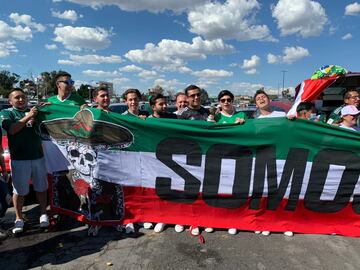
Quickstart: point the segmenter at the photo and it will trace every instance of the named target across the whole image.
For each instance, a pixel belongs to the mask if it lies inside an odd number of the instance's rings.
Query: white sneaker
[[[190,227],[190,231],[191,235],[196,236],[198,236],[200,232],[199,229],[199,227]]]
[[[163,231],[165,226],[165,224],[163,223],[157,223],[154,228],[154,232],[159,233]]]
[[[228,229],[228,233],[231,235],[235,235],[237,233],[237,229],[233,228],[229,228],[231,229]]]
[[[182,225],[177,224],[176,226],[175,224],[175,231],[178,233],[180,233],[184,231],[184,226]]]
[[[269,236],[270,235],[270,231],[262,231],[261,234],[265,236]]]
[[[215,230],[213,228],[207,227],[206,229],[205,227],[205,232],[210,233],[211,233]]]
[[[133,223],[128,223],[127,225],[126,223],[125,230],[126,234],[134,233],[135,232],[134,225]]]
[[[285,236],[292,237],[294,235],[292,231],[285,231],[284,234]]]
[[[24,222],[22,219],[17,219],[16,221],[15,219],[14,228],[12,229],[12,233],[15,234],[23,232]]]
[[[261,231],[254,231],[255,234],[261,234]]]
[[[152,228],[153,226],[153,224],[149,222],[144,222],[143,224],[143,228],[147,230]]]
[[[45,228],[49,227],[49,219],[47,215],[48,214],[42,214],[40,217],[39,222],[40,220],[40,228]]]

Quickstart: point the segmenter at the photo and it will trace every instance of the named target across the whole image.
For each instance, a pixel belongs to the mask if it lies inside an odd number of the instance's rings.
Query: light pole
[[[282,91],[284,91],[284,87],[285,77],[285,73],[288,71],[286,70],[282,70],[281,72],[283,73],[282,80]]]

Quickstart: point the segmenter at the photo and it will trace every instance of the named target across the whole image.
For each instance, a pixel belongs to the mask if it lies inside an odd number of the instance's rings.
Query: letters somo
[[[290,193],[284,210],[294,211],[298,203],[305,172],[309,150],[300,148],[289,148],[279,185],[277,181],[276,150],[273,145],[266,145],[250,148],[246,146],[230,144],[213,144],[207,151],[205,155],[205,167],[203,183],[202,197],[206,204],[215,207],[233,209],[249,204],[248,208],[256,210],[261,208],[265,181],[267,181],[268,193],[265,208],[269,210],[276,210],[284,198],[287,189],[291,182]],[[360,214],[360,194],[353,194],[360,175],[360,157],[353,152],[327,149],[323,149],[316,154],[313,160],[309,181],[304,198],[304,206],[309,210],[326,213],[339,211],[348,205],[353,196],[352,207],[355,213]],[[202,158],[201,146],[195,141],[176,138],[167,138],[160,142],[156,150],[156,158],[185,180],[184,191],[171,189],[171,177],[156,177],[156,193],[163,200],[186,203],[192,203],[199,198],[201,183],[192,173],[181,166],[172,159],[172,154],[179,154],[186,155],[186,165],[201,166]],[[333,200],[320,200],[324,188],[330,165],[339,165],[345,167],[335,196]],[[231,159],[235,161],[235,169],[232,194],[218,194],[219,189],[222,159]],[[255,161],[252,194],[249,195],[251,180],[253,157]]]

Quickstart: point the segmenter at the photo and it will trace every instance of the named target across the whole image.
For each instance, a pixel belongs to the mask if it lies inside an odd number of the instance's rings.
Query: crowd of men
[[[49,157],[44,158],[42,142],[33,125],[37,115],[39,106],[51,106],[51,104],[60,104],[78,106],[82,109],[87,106],[85,100],[73,91],[74,82],[69,73],[61,72],[55,78],[57,91],[57,95],[48,98],[46,103],[29,108],[27,98],[23,90],[19,88],[12,89],[9,95],[9,102],[12,107],[1,111],[1,119],[2,127],[7,133],[9,148],[11,156],[11,174],[13,189],[12,201],[15,209],[16,217],[12,231],[16,235],[24,230],[24,218],[22,212],[25,197],[29,192],[29,179],[31,179],[40,207],[40,216],[39,221],[41,229],[49,226],[49,218],[46,213],[47,205],[47,187],[48,189],[46,163],[57,162]],[[215,122],[219,124],[227,123],[244,124],[248,116],[243,112],[236,112],[234,105],[234,94],[227,90],[222,90],[218,95],[219,107],[209,110],[201,105],[201,89],[195,85],[189,85],[184,91],[176,94],[176,103],[177,111],[173,113],[167,112],[167,99],[161,94],[157,94],[150,97],[149,102],[153,114],[139,109],[139,103],[142,95],[138,89],[129,89],[124,92],[123,96],[128,108],[123,114],[130,117],[149,118],[163,118],[206,121]],[[359,113],[359,93],[352,88],[344,93],[344,104],[334,110],[328,119],[320,120],[329,124],[355,131],[360,131],[356,124]],[[286,112],[275,110],[270,105],[270,98],[264,90],[258,90],[253,97],[258,112],[255,118],[286,117]],[[316,112],[314,102],[302,102],[297,106],[297,116],[288,116],[289,119],[299,118],[309,120],[320,121],[316,113],[320,115],[321,111]],[[93,101],[97,104],[96,108],[108,113],[111,113],[109,91],[105,88],[101,87],[93,91]],[[3,183],[0,187],[0,218],[5,215],[6,210],[10,203],[8,191]],[[2,154],[0,161],[2,183],[7,182],[8,178]],[[160,232],[165,228],[165,223],[159,223],[154,226],[154,232]],[[134,233],[134,225],[130,223],[125,226],[126,233]],[[200,231],[199,227],[191,227],[190,232],[194,235],[199,235]],[[184,228],[183,224],[178,224],[174,226],[176,232],[182,232]],[[143,226],[148,229],[152,228],[154,224],[144,221]],[[229,228],[229,234],[237,234],[237,228]],[[264,235],[269,235],[270,231],[255,231]],[[205,228],[205,232],[212,232],[214,228]],[[285,235],[290,236],[294,234],[288,230]],[[0,146],[0,153],[4,152]],[[4,236],[3,232],[0,237]]]

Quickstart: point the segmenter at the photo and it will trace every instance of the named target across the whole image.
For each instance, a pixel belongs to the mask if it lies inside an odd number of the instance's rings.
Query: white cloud
[[[237,63],[233,63],[229,64],[229,67],[237,67],[241,66]]]
[[[222,39],[211,40],[213,41],[204,40],[200,37],[196,37],[192,39],[192,43],[188,43],[176,40],[164,39],[157,44],[149,43],[146,44],[144,50],[131,50],[125,54],[125,57],[133,62],[163,67],[167,66],[176,67],[183,67],[186,60],[197,59],[206,59],[208,55],[221,55],[233,52],[234,50],[233,46],[225,44]]]
[[[156,77],[158,75],[156,71],[144,70],[142,70],[142,71],[138,73],[138,77],[143,78],[141,79],[145,79],[147,80],[152,79]]]
[[[274,55],[270,53],[267,55],[267,61],[269,64],[273,64],[277,63],[281,61],[281,57],[279,56]]]
[[[325,25],[328,21],[327,14],[326,16],[325,10],[320,3],[314,1],[308,0],[299,0],[295,1],[291,0],[279,0],[277,4],[272,6],[272,15],[277,22],[277,26],[283,36],[297,34],[303,37],[317,36],[320,35],[323,30]]]
[[[164,88],[162,89],[169,90],[176,90],[181,89],[181,92],[184,87],[185,89],[185,84],[178,81],[177,79],[167,80],[160,78],[162,79],[156,79],[153,84],[154,88],[157,85],[159,85]]]
[[[7,41],[3,41],[5,42],[0,42],[0,58],[3,57],[9,56],[11,54],[18,52],[18,51],[13,42]]]
[[[338,27],[336,26],[330,26],[329,29],[329,34],[332,35],[338,30]]]
[[[245,73],[249,75],[252,75],[257,74],[257,69],[253,68],[245,70]]]
[[[284,55],[282,58],[284,62],[290,64],[301,59],[305,57],[310,56],[310,54],[308,50],[302,47],[296,46],[298,47],[285,47],[284,51]]]
[[[8,69],[11,68],[11,65],[5,64],[7,65],[2,64],[1,63],[0,68],[4,69]]]
[[[231,77],[233,74],[233,72],[231,72],[224,70],[219,70],[207,69],[203,69],[205,70],[191,72],[193,73],[191,74],[197,77],[206,78],[210,78],[214,79],[216,78]]]
[[[26,14],[20,15],[17,13],[11,13],[9,17],[16,25],[18,25],[22,24],[29,27],[34,29],[39,32],[44,32],[46,28],[45,26],[39,23],[34,22],[32,17],[31,16]]]
[[[82,18],[83,16],[82,14],[78,15],[76,11],[74,10],[66,10],[62,13],[57,11],[53,11],[52,9],[52,16],[60,19],[69,20],[74,23],[75,22],[79,19],[77,18]]]
[[[177,71],[181,73],[191,73],[192,71],[193,70],[188,67],[184,66],[180,67],[179,67]]]
[[[15,26],[17,27],[12,27],[0,20],[0,42],[4,41],[19,40],[25,41],[29,40],[33,37],[31,29],[27,26],[23,27],[19,25]]]
[[[87,76],[94,77],[105,77],[109,78],[116,77],[122,76],[120,75],[122,74],[117,71],[112,71],[94,70],[86,70],[82,71],[82,73]]]
[[[260,57],[256,56],[258,55],[254,55],[249,59],[244,59],[243,64],[241,67],[243,69],[244,69],[246,74],[252,75],[257,73],[257,69],[256,69],[260,64]]]
[[[3,21],[0,20],[0,58],[2,57],[6,57],[10,55],[18,52],[18,49],[16,47],[16,42],[20,40],[21,41],[27,41],[31,40],[33,36],[30,27],[26,26],[25,27],[18,25],[14,27],[9,26],[8,24]]]
[[[348,40],[353,38],[353,37],[351,33],[348,33],[341,38],[343,40]]]
[[[263,84],[253,84],[246,82],[241,82],[239,83],[234,83],[229,86],[229,90],[233,92],[234,95],[248,95],[253,96],[258,89],[265,87]]]
[[[240,41],[249,40],[259,40],[276,41],[276,39],[271,36],[269,28],[265,25],[257,25],[254,18],[256,13],[260,8],[260,4],[255,0],[228,0],[224,3],[216,2],[211,2],[195,8],[188,13],[188,20],[190,24],[190,31],[199,35],[203,36],[207,39],[214,39],[218,38],[225,39],[235,39]]]
[[[58,60],[58,64],[68,65],[72,65],[93,64],[99,64],[104,63],[109,64],[118,63],[122,63],[123,61],[121,57],[117,55],[104,56],[92,54],[90,55],[76,55],[70,54],[68,60]]]
[[[283,62],[287,64],[290,64],[299,60],[305,57],[311,56],[308,50],[308,49],[298,46],[296,47],[285,47],[283,51],[283,55],[278,55],[268,54],[267,56],[267,60],[269,64],[274,64]]]
[[[133,65],[129,65],[119,68],[120,71],[125,72],[140,72],[144,69],[142,68],[137,66],[132,64]]]
[[[176,12],[181,12],[189,8],[191,8],[199,4],[203,4],[209,0],[183,0],[179,1],[173,0],[131,0],[133,1],[125,0],[62,0],[64,1],[70,2],[78,4],[85,6],[89,6],[95,9],[103,8],[101,7],[105,6],[114,5],[123,10],[128,11],[141,11],[146,10],[152,12],[162,12],[168,10]],[[61,0],[53,0],[53,2],[60,2]]]
[[[96,50],[103,49],[109,46],[111,42],[110,43],[109,37],[112,33],[102,28],[96,27],[97,28],[83,27],[62,26],[60,27],[56,27],[54,31],[55,36],[54,41],[62,43],[66,49],[76,51],[80,51],[84,49]]]
[[[360,4],[357,2],[353,2],[355,3],[350,4],[345,7],[345,15],[355,16],[356,15],[360,14]]]
[[[48,50],[56,50],[57,49],[57,45],[55,44],[45,44],[45,48]]]

